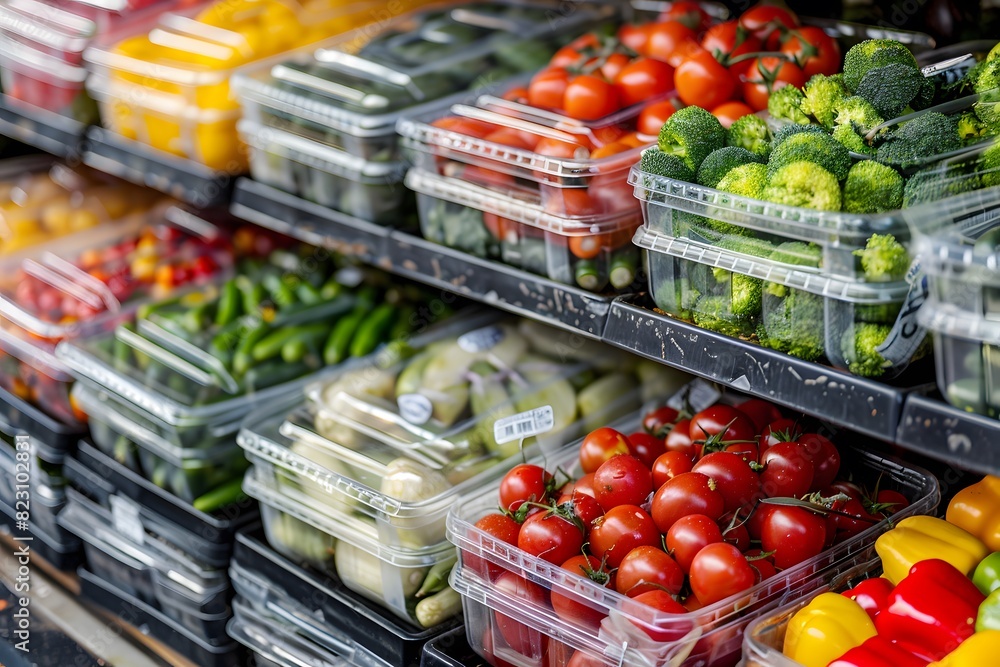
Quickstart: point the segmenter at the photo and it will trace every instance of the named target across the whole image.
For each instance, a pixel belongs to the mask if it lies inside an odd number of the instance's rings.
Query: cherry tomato
[[[891,515],[909,506],[910,503],[906,496],[899,492],[894,490],[880,490],[875,499],[876,503],[880,506],[881,513],[885,515]]]
[[[619,91],[614,85],[596,76],[584,74],[572,78],[565,90],[564,94],[563,111],[571,118],[582,120],[596,120],[615,112],[621,108]]]
[[[526,136],[526,133],[509,128],[499,128],[482,138],[486,141],[523,150],[533,150],[536,142],[530,136]]]
[[[692,470],[706,475],[715,481],[716,487],[726,501],[724,511],[728,512],[735,511],[746,505],[751,504],[757,499],[760,493],[760,480],[756,472],[750,467],[750,463],[736,454],[725,452],[717,452],[706,455],[693,466]]]
[[[518,537],[518,548],[551,563],[560,564],[580,552],[584,541],[583,532],[573,521],[563,515],[563,507],[551,510],[543,511],[529,516],[522,525]]]
[[[587,473],[575,481],[563,488],[563,493],[578,493],[590,496],[591,498],[595,498],[595,494],[593,486],[593,473]]]
[[[761,464],[765,467],[760,474],[761,488],[766,497],[789,497],[800,498],[808,493],[813,484],[814,466],[809,456],[796,441],[777,444],[767,449],[761,457]]]
[[[689,573],[695,557],[704,547],[710,544],[723,542],[723,537],[720,529],[716,522],[707,516],[695,513],[686,515],[675,522],[667,532],[665,540],[666,546],[684,573]]]
[[[674,559],[660,548],[651,546],[640,546],[629,552],[622,561],[616,573],[616,587],[619,593],[634,597],[650,590],[662,589],[676,595],[680,593],[684,583],[684,573]]]
[[[801,87],[805,84],[806,78],[800,68],[792,60],[786,60],[776,57],[767,56],[759,58],[753,60],[745,75],[745,80],[742,86],[742,93],[745,101],[755,111],[765,110],[771,93],[786,85]]]
[[[518,534],[521,526],[510,516],[494,512],[483,517],[475,523],[475,527],[485,532],[495,539],[513,546],[517,545]],[[500,574],[502,568],[470,552],[465,552],[463,563],[471,571],[488,579],[494,579]]]
[[[697,45],[697,37],[695,32],[678,21],[667,21],[650,24],[647,28],[648,40],[645,46],[644,55],[668,63],[674,67],[678,67]]]
[[[563,108],[565,96],[571,78],[566,69],[559,67],[551,67],[536,74],[531,80],[528,87],[528,100],[530,105],[546,109],[559,110]]]
[[[736,120],[742,117],[753,113],[752,109],[742,102],[736,101],[726,102],[711,110],[711,112],[720,122],[727,130]]]
[[[493,237],[497,239],[505,239],[507,236],[508,226],[516,226],[515,222],[491,213],[483,212],[483,224]]]
[[[791,419],[781,418],[775,420],[770,423],[761,431],[760,442],[760,448],[762,453],[769,447],[780,442],[796,441],[802,433],[802,429],[797,422]]]
[[[558,616],[570,623],[589,628],[596,629],[606,615],[581,596],[571,592],[563,592],[554,586],[550,593],[552,608]],[[591,580],[600,586],[613,588],[614,577],[603,569],[601,561],[594,557],[580,554],[572,557],[561,564],[561,568],[581,577]]]
[[[784,30],[795,28],[799,25],[798,17],[787,8],[769,4],[759,3],[742,14],[739,20],[740,25],[763,42],[769,51],[777,50],[780,38]]]
[[[746,524],[751,540],[759,542],[761,534],[763,530],[763,525],[767,515],[774,506],[766,504],[758,504],[752,510]]]
[[[519,103],[520,104],[528,104],[529,92],[527,87],[519,86],[509,90],[502,95],[502,99]]]
[[[651,471],[640,460],[631,455],[622,455],[611,458],[600,466],[594,475],[595,498],[605,511],[619,505],[640,505],[645,502],[652,490]]]
[[[586,494],[579,490],[575,490],[570,493],[565,493],[559,497],[557,504],[562,506],[568,504],[572,511],[583,524],[585,529],[589,530],[593,522],[598,518],[604,514],[604,512],[600,505],[594,497]]]
[[[704,474],[694,471],[680,474],[664,483],[654,494],[651,506],[651,514],[656,525],[665,534],[677,520],[689,514],[703,514],[708,516],[714,521],[719,519],[725,511],[725,498],[718,482]]]
[[[739,27],[739,22],[734,20],[717,24],[710,27],[702,39],[701,46],[719,60],[736,58],[745,54],[759,52],[762,48],[762,42],[752,34]],[[745,60],[730,67],[730,71],[738,77],[744,74],[749,66],[749,60]]]
[[[568,159],[584,159],[590,156],[590,149],[582,143],[582,139],[580,142],[570,142],[548,137],[542,137],[534,147],[534,152],[546,156]]]
[[[786,40],[781,44],[780,51],[793,57],[807,79],[816,74],[833,75],[840,71],[841,61],[841,50],[838,41],[830,36],[821,28],[813,26],[803,26],[789,33]]]
[[[636,432],[627,436],[630,453],[645,465],[646,467],[651,469],[658,457],[666,452],[664,440],[647,432]]]
[[[596,521],[590,532],[589,540],[592,553],[599,558],[603,558],[609,568],[617,568],[628,552],[641,545],[658,546],[660,542],[660,534],[651,517],[641,507],[629,505],[620,505],[609,510],[604,516]]]
[[[826,541],[826,523],[824,518],[802,507],[773,506],[763,522],[761,537],[761,545],[765,552],[774,552],[773,557],[775,567],[780,570],[786,569],[816,556],[824,550]]]
[[[861,501],[864,497],[864,491],[855,483],[842,480],[837,480],[822,490],[820,495],[827,497],[842,493],[850,497]]]
[[[552,491],[552,475],[539,466],[530,464],[519,464],[510,470],[501,480],[499,491],[499,500],[501,508],[515,513],[525,502],[542,503]]]
[[[722,535],[723,541],[735,546],[742,552],[746,551],[750,545],[750,536],[747,528],[745,522],[740,520],[732,521],[732,515],[725,516],[718,522]]]
[[[832,531],[834,541],[839,542],[856,536],[881,521],[882,517],[871,513],[866,509],[862,501],[853,497],[844,502],[834,504],[833,508],[838,513],[831,513],[826,518],[826,524],[827,530]]]
[[[592,51],[600,46],[600,39],[595,33],[586,33],[558,50],[549,61],[549,67],[563,68],[581,64],[590,57],[581,53],[584,51]]]
[[[536,653],[541,653],[545,636],[541,633],[495,610],[494,614],[496,626],[507,645],[514,651],[522,655],[530,656]],[[528,605],[545,607],[547,595],[544,588],[508,571],[500,575],[494,584],[497,590],[508,596],[522,600]]]
[[[669,100],[665,100],[648,105],[640,112],[637,123],[637,129],[639,133],[650,136],[657,136],[663,125],[667,120],[676,110],[674,103]]]
[[[769,557],[760,557],[764,552],[760,549],[754,549],[744,552],[751,566],[756,572],[756,584],[771,577],[777,573],[773,563]]]
[[[435,120],[431,124],[436,127],[476,138],[483,138],[498,128],[494,125],[486,122],[472,119],[454,116],[450,116]]]
[[[625,435],[609,427],[601,427],[588,434],[582,442],[580,450],[580,461],[581,469],[586,473],[593,473],[606,461],[615,456],[629,453],[628,441]]]
[[[691,420],[685,419],[679,421],[671,428],[666,437],[665,446],[668,451],[680,451],[690,456],[693,460],[697,454],[697,450],[690,436],[690,428]]]
[[[549,196],[545,202],[545,208],[548,212],[558,215],[563,215],[572,217],[593,215],[601,212],[599,203],[591,197],[588,189],[580,188],[562,188],[558,196]],[[589,240],[589,236],[570,236],[571,251],[574,238],[583,245]],[[601,244],[595,244],[599,250]]]
[[[757,398],[750,398],[736,405],[735,408],[745,415],[752,421],[757,432],[763,432],[768,425],[782,419],[782,414],[778,408],[773,404],[765,400]]]
[[[837,447],[827,438],[818,434],[803,434],[796,439],[799,446],[811,460],[814,470],[814,477],[810,490],[819,490],[832,484],[840,470],[841,460]]]
[[[623,45],[637,53],[646,54],[649,38],[649,32],[647,29],[647,24],[639,25],[629,23],[625,23],[619,29],[617,33],[617,38]]]
[[[601,76],[608,81],[615,82],[616,77],[634,61],[631,57],[623,53],[611,53],[605,60],[600,69]],[[628,105],[623,102],[623,107]]]
[[[713,108],[731,99],[736,91],[737,79],[708,52],[703,50],[677,65],[674,80],[677,95],[687,105],[697,105],[706,108]]]
[[[709,605],[748,590],[753,587],[756,581],[755,571],[738,549],[729,544],[718,542],[704,547],[695,557],[691,565],[690,582],[692,590],[702,604]]]
[[[496,644],[492,627],[494,623],[489,623],[483,633],[482,640],[483,653],[486,657],[489,664],[493,667],[514,667],[513,664],[495,655],[495,646]],[[542,652],[547,645],[549,640],[547,636],[541,634],[540,644],[536,648],[538,652]],[[532,631],[526,627],[522,625],[525,633]],[[508,618],[509,623],[516,623],[513,620]],[[529,643],[528,650],[534,652]]]
[[[658,489],[669,480],[683,473],[690,472],[694,463],[690,456],[680,451],[669,451],[659,456],[654,463],[651,469],[654,489]]]
[[[591,152],[590,157],[593,160],[597,160],[606,158],[632,149],[634,147],[623,141],[617,141],[615,142],[607,143]]]
[[[676,601],[666,590],[651,590],[638,595],[633,599],[658,611],[670,614],[687,614],[685,607]],[[665,628],[650,625],[633,618],[631,622],[645,632],[653,640],[657,642],[666,642],[675,641],[682,638],[690,630],[682,626],[685,624],[670,625]]]
[[[700,32],[706,29],[711,23],[711,18],[698,2],[691,0],[677,0],[671,2],[669,7],[662,12],[659,17],[658,21],[673,20],[678,21],[693,31]]]
[[[723,404],[717,404],[705,409],[698,413],[692,418],[689,428],[689,435],[697,450],[703,455],[717,451],[723,451],[729,444],[738,443],[756,442],[756,431],[752,421],[737,409]]]
[[[614,83],[618,90],[622,107],[627,107],[664,95],[672,89],[673,83],[674,67],[662,61],[652,58],[639,57],[621,69],[613,79]]]
[[[650,143],[650,138],[647,136],[642,136],[638,131],[636,132],[629,133],[621,137],[620,143],[624,143],[632,148],[644,147]],[[655,104],[650,106],[656,106]]]

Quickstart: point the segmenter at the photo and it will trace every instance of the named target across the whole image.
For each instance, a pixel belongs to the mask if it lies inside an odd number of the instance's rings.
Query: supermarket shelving
[[[903,448],[955,466],[958,462],[963,470],[1000,476],[1000,423],[997,419],[965,412],[949,405],[939,398],[917,392],[907,395],[894,443]]]
[[[5,95],[0,94],[0,134],[58,156],[72,160],[79,158],[82,139],[87,126],[77,121],[43,109],[29,108],[19,105]]]

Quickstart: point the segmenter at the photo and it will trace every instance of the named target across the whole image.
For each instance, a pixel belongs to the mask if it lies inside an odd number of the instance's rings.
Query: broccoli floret
[[[843,145],[849,151],[860,154],[874,156],[876,151],[875,148],[867,143],[862,135],[855,131],[851,125],[836,125],[831,136]]]
[[[702,161],[713,151],[724,146],[726,137],[726,131],[717,118],[707,111],[699,107],[691,106],[677,111],[670,116],[661,129],[658,138],[658,147],[665,153],[681,158],[692,171],[696,172]]]
[[[863,78],[868,71],[892,64],[900,64],[918,68],[916,59],[906,46],[894,40],[886,39],[873,39],[863,41],[849,49],[844,58],[843,75],[845,87],[852,92],[856,92]]]
[[[822,167],[812,162],[800,161],[787,164],[776,171],[770,178],[763,195],[766,200],[785,205],[811,208],[817,210],[840,211],[842,202],[840,187],[836,177]]]
[[[805,97],[799,89],[791,85],[786,85],[771,93],[768,102],[768,111],[773,118],[785,120],[800,124],[809,124],[810,120],[802,108]]]
[[[694,323],[703,328],[734,337],[748,336],[753,332],[752,319],[739,318],[730,311],[730,300],[722,296],[706,296],[699,299],[692,310]]]
[[[737,237],[728,237],[720,239],[715,245],[722,249],[754,257],[766,258],[772,256],[774,251],[774,247],[770,242],[756,237],[739,236]]]
[[[876,349],[883,343],[890,332],[892,327],[888,325],[867,323],[856,323],[843,332],[841,340],[841,352],[848,365],[850,372],[856,375],[864,377],[880,377],[890,364]]]
[[[986,135],[986,126],[973,112],[967,111],[960,115],[957,121],[957,129],[960,140],[966,145],[970,145],[978,142]]]
[[[826,132],[822,127],[812,124],[805,125],[799,124],[792,123],[784,125],[775,132],[771,144],[771,152],[773,150],[791,136],[802,133],[815,133],[822,134]]]
[[[726,174],[717,184],[716,189],[739,196],[760,199],[763,193],[767,182],[767,167],[762,164],[755,162],[738,166]]]
[[[884,324],[894,324],[902,307],[902,302],[894,302],[896,303],[876,304],[856,304],[854,307],[854,321]]]
[[[697,172],[696,178],[698,183],[707,187],[716,187],[720,180],[733,169],[744,164],[757,163],[763,163],[763,157],[742,148],[730,146],[716,149],[704,159]]]
[[[911,101],[909,106],[915,110],[921,110],[929,107],[933,105],[937,92],[937,77],[924,77],[921,73],[921,85],[918,94]]]
[[[786,288],[785,292],[780,300],[768,298],[763,320],[757,331],[760,343],[768,347],[808,361],[813,361],[824,355],[824,341],[824,299],[820,296],[794,288]]]
[[[734,318],[743,319],[755,318],[760,315],[763,284],[762,280],[716,267],[712,270],[715,278],[720,284],[729,284],[729,311]]]
[[[851,167],[852,160],[846,147],[825,133],[799,133],[788,138],[772,151],[768,164],[768,172],[771,178],[778,171],[790,163],[804,161],[815,163],[834,175],[838,182],[845,179]]]
[[[853,254],[858,257],[867,280],[872,281],[895,281],[904,278],[910,265],[910,257],[906,248],[891,234],[873,234],[868,240],[864,249],[855,250]]]
[[[770,152],[771,133],[766,122],[760,117],[754,114],[748,114],[736,120],[727,131],[727,145],[745,149],[766,159]]]
[[[937,112],[925,112],[912,120],[900,125],[898,129],[888,135],[885,142],[878,147],[876,155],[880,162],[902,166],[911,166],[925,161],[933,156],[961,148],[961,142],[958,136],[955,119],[949,117]]]
[[[907,208],[928,202],[932,202],[977,189],[982,185],[979,174],[966,172],[964,165],[951,164],[942,166],[934,166],[915,173],[906,182],[903,193],[903,208]]]
[[[995,143],[984,151],[980,157],[978,167],[981,172],[981,183],[982,187],[991,187],[1000,185],[1000,143]]]
[[[856,163],[850,170],[843,188],[843,207],[845,211],[862,214],[876,213],[900,209],[903,202],[904,179],[895,169],[872,160],[866,160]]]
[[[639,168],[643,171],[667,178],[689,182],[694,182],[694,173],[682,159],[673,155],[664,153],[654,146],[642,151]]]
[[[769,256],[771,261],[798,266],[806,266],[818,268],[821,264],[822,258],[822,248],[815,244],[798,241],[787,241],[777,246]],[[786,296],[791,288],[776,282],[769,282],[765,289],[769,294],[780,297]]]
[[[822,74],[816,74],[810,78],[803,88],[804,98],[801,107],[804,112],[812,116],[824,127],[828,130],[833,128],[838,104],[850,94],[843,86],[841,78],[837,77],[829,77]]]
[[[868,101],[883,117],[894,118],[916,98],[923,87],[924,77],[916,66],[894,63],[869,70],[862,79],[856,91],[856,95]]]
[[[975,113],[985,125],[994,132],[1000,131],[1000,58],[995,58],[986,62],[978,73],[973,86],[974,92],[980,95],[980,99],[973,107]]]
[[[859,96],[852,96],[842,100],[837,108],[836,124],[852,126],[860,134],[865,134],[873,128],[883,123],[884,119],[870,102]]]

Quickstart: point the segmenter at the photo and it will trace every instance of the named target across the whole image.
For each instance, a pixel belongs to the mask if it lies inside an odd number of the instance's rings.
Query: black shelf
[[[956,466],[969,471],[985,474],[1000,475],[1000,420],[963,411],[949,405],[940,399],[920,393],[912,393],[906,397],[895,441],[901,447]]]
[[[39,108],[25,105],[0,94],[0,134],[60,157],[74,159],[79,157],[81,144],[87,126],[73,119]]]
[[[99,127],[91,127],[86,133],[82,158],[83,162],[94,168],[134,183],[152,188],[198,207],[208,207],[228,204],[236,175],[212,169],[202,164],[163,152],[142,143],[128,139]]]

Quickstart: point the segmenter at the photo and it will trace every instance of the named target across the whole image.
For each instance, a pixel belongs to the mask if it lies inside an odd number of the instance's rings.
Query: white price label
[[[460,348],[464,351],[471,354],[486,351],[492,348],[503,340],[505,335],[503,329],[498,326],[492,325],[475,330],[462,335],[458,338],[457,342]]]
[[[109,497],[112,513],[112,520],[115,531],[137,544],[144,544],[145,534],[140,517],[140,506],[129,498],[113,495]]]
[[[545,406],[497,420],[494,425],[494,438],[498,445],[512,441],[530,437],[550,431],[554,425],[554,413],[551,406]]]
[[[687,384],[667,401],[666,406],[679,411],[685,409],[685,404],[690,405],[694,414],[715,404],[723,395],[711,382],[698,378]]]
[[[420,425],[424,424],[430,420],[433,413],[433,405],[427,397],[420,394],[411,393],[400,395],[397,399],[397,405],[401,416],[408,422],[415,425]]]

